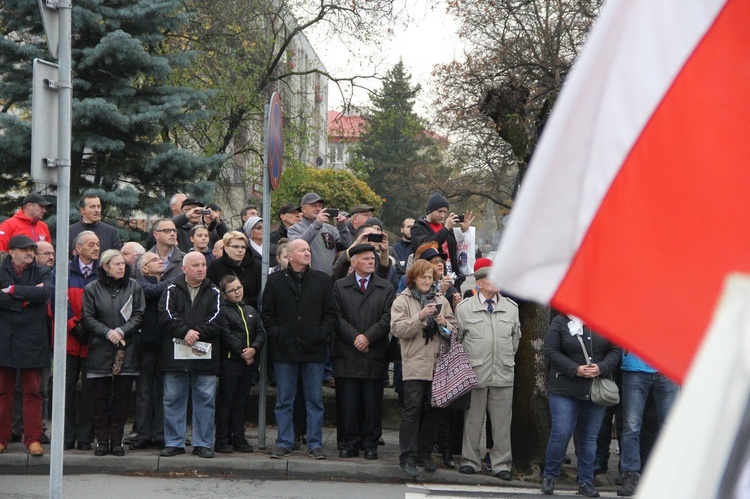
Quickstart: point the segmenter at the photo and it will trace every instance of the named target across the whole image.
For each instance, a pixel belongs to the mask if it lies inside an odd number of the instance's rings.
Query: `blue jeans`
[[[164,413],[164,437],[166,446],[185,448],[187,404],[189,394],[192,390],[192,443],[195,448],[199,446],[211,448],[213,444],[213,435],[217,379],[215,375],[198,374],[184,371],[166,371],[164,375],[164,389],[163,393]]]
[[[621,466],[623,472],[641,472],[640,436],[645,405],[650,390],[653,390],[657,413],[659,428],[663,424],[675,400],[679,390],[676,384],[661,374],[635,371],[623,371],[622,394],[623,429],[621,447]]]
[[[293,445],[294,434],[293,413],[293,407],[297,389],[298,378],[301,372],[302,385],[307,413],[307,449],[311,450],[322,445],[322,431],[324,411],[322,392],[322,387],[324,368],[324,362],[312,363],[298,363],[276,362],[275,368],[277,383],[277,396],[275,408],[275,415],[278,428],[278,434],[276,445],[291,450]]]
[[[560,474],[561,466],[571,438],[575,430],[578,437],[577,455],[578,459],[578,480],[579,484],[593,483],[593,467],[596,451],[596,441],[606,407],[599,406],[588,400],[581,400],[555,395],[549,395],[549,402],[552,421],[552,428],[546,451],[544,478],[558,479]]]

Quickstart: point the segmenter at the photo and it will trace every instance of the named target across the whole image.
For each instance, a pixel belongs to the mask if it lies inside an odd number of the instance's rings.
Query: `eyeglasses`
[[[166,229],[160,229],[155,231],[155,232],[168,233],[176,233],[177,231],[177,229],[173,228],[168,228]]]
[[[241,292],[243,290],[243,286],[241,285],[235,288],[226,290],[225,293],[226,294],[233,294]]]
[[[230,245],[226,246],[225,244],[225,247],[231,248],[237,250],[246,250],[247,248],[246,246],[242,245]]]

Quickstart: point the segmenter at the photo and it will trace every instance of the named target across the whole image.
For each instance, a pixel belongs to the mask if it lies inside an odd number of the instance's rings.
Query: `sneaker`
[[[312,449],[308,451],[308,456],[309,456],[315,459],[325,459],[326,457],[323,452],[323,448],[319,446]]]
[[[556,481],[554,480],[556,479],[548,478],[544,478],[542,484],[541,488],[541,492],[546,495],[553,495]]]
[[[233,447],[226,441],[215,441],[214,451],[220,453],[232,453],[233,451]]]
[[[580,484],[578,490],[577,495],[581,495],[587,497],[599,497],[600,495],[598,491],[594,488],[592,484],[588,483]]]
[[[233,438],[233,442],[232,449],[235,451],[243,453],[250,453],[254,452],[254,449],[250,443],[243,437]]]
[[[408,476],[414,478],[418,476],[419,474],[414,458],[409,457],[404,460],[400,465],[401,470]]]
[[[635,472],[624,472],[623,477],[623,484],[617,491],[617,495],[620,496],[629,497],[635,495],[635,493],[639,479],[639,473]]]
[[[278,459],[284,458],[288,457],[291,453],[291,451],[282,446],[278,446],[272,451],[271,456],[271,458]]]

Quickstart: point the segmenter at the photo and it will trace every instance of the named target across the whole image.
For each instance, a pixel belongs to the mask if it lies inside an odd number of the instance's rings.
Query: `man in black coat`
[[[278,436],[272,458],[284,458],[291,453],[294,438],[293,417],[293,407],[299,374],[302,373],[303,389],[307,411],[307,436],[308,456],[323,460],[322,441],[323,410],[322,385],[326,350],[335,326],[336,310],[332,292],[330,277],[326,273],[310,269],[311,257],[309,245],[304,239],[294,239],[289,244],[289,268],[270,275],[263,295],[262,308],[262,321],[274,351],[277,392],[275,414],[278,426]]]
[[[336,379],[336,395],[341,405],[343,433],[343,448],[340,453],[341,458],[358,457],[360,444],[365,448],[365,459],[377,459],[377,447],[382,431],[382,412],[383,380],[387,378],[386,352],[389,341],[391,306],[395,296],[394,288],[389,282],[375,274],[375,247],[368,244],[360,244],[350,249],[351,264],[354,270],[350,275],[335,282],[333,292],[339,311],[333,350],[334,372]],[[359,413],[360,405],[364,408],[362,425],[360,430]]]
[[[192,421],[193,453],[204,458],[213,458],[213,435],[217,378],[219,372],[220,290],[206,278],[206,259],[200,252],[189,252],[183,259],[182,271],[185,277],[179,277],[163,292],[159,305],[159,320],[164,330],[161,356],[164,376],[164,430],[165,446],[160,456],[169,457],[184,453],[188,393],[192,391],[193,416]]]
[[[52,291],[50,268],[38,266],[35,262],[36,244],[27,235],[17,235],[9,240],[9,254],[0,265],[0,343],[0,429],[0,453],[4,452],[10,442],[12,421],[12,411],[17,369],[20,373],[24,400],[23,406],[24,442],[32,456],[41,456],[45,453],[39,441],[43,430],[42,417],[41,369],[50,365],[50,336],[46,321],[46,306]]]
[[[446,276],[453,272],[457,275],[455,286],[460,292],[460,285],[465,280],[465,276],[459,272],[457,242],[452,228],[459,225],[459,216],[454,213],[448,213],[449,204],[446,197],[438,193],[433,193],[428,200],[426,208],[426,216],[415,221],[411,229],[411,247],[414,252],[425,242],[433,241],[437,242],[439,251],[447,255],[446,266]]]

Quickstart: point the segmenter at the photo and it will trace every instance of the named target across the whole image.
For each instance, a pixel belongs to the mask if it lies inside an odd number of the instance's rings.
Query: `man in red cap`
[[[14,215],[0,224],[0,251],[8,251],[9,247],[9,242],[14,236],[23,234],[29,237],[33,242],[46,241],[51,242],[51,238],[48,226],[42,221],[47,209],[52,203],[48,201],[42,196],[36,193],[32,193],[24,197],[22,205]]]

